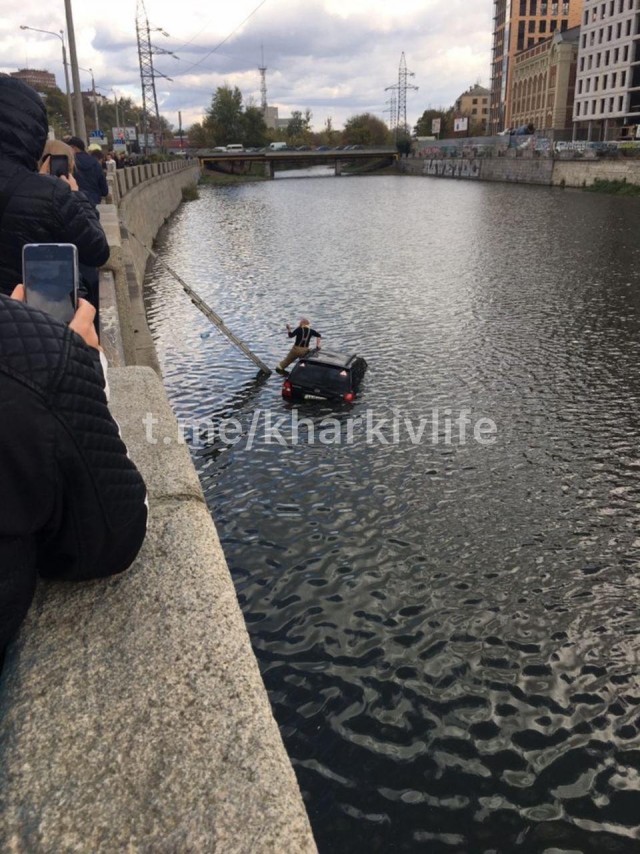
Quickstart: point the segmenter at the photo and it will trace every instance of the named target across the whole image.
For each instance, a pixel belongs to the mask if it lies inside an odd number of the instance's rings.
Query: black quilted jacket
[[[95,209],[82,192],[72,192],[65,182],[57,178],[37,174],[37,164],[47,139],[48,125],[45,108],[41,99],[33,89],[16,79],[0,74],[0,193],[4,192],[16,175],[21,178],[8,203],[0,228],[0,293],[9,294],[22,279],[21,249],[25,243],[51,242],[72,243],[77,245],[80,263],[96,267],[106,263],[109,256],[109,247]]]
[[[145,484],[128,456],[116,425],[108,410],[102,373],[90,350],[74,332],[48,315],[5,296],[0,296],[0,651],[20,623],[32,599],[37,572],[46,577],[77,580],[106,576],[126,569],[134,559],[144,539],[146,527]]]

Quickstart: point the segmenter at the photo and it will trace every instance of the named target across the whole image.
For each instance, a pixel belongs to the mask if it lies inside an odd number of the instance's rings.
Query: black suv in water
[[[295,364],[283,385],[282,396],[287,399],[320,400],[340,400],[351,402],[355,399],[359,387],[368,365],[364,358],[354,355],[347,356],[322,349],[313,349]]]

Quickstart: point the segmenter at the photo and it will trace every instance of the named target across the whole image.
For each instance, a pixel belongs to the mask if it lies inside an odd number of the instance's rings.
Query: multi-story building
[[[469,117],[470,121],[470,131],[476,129],[482,133],[486,132],[488,122],[490,90],[477,84],[471,87],[459,97],[455,103],[454,109],[456,116]]]
[[[515,0],[494,0],[494,25],[491,67],[491,89],[489,123],[489,133],[495,134],[513,125],[510,113],[510,95],[513,59],[518,52],[530,48],[547,39],[557,31],[565,31],[579,25],[581,21],[584,0]]]
[[[15,72],[11,72],[9,76],[19,79],[39,92],[51,89],[56,88],[55,75],[45,70],[29,69],[24,68]]]
[[[576,93],[573,116],[576,130],[589,139],[600,139],[619,136],[621,126],[640,124],[640,0],[585,0],[581,30]]]
[[[512,69],[513,73],[509,111],[515,127],[533,124],[537,130],[571,130],[580,32],[579,26],[565,31],[558,31],[550,38],[517,54],[514,58]]]

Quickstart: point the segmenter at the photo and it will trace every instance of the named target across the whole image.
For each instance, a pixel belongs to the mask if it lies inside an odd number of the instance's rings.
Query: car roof
[[[316,364],[343,368],[350,367],[353,361],[358,358],[355,354],[348,355],[342,354],[322,348],[321,350],[315,349],[310,351],[308,355],[299,360]]]

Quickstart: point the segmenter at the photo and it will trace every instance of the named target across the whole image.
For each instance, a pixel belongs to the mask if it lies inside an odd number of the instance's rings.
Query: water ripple
[[[638,202],[542,189],[387,177],[362,179],[296,180],[202,190],[200,199],[181,208],[159,240],[159,251],[266,360],[275,364],[287,347],[282,325],[305,312],[330,344],[364,353],[370,365],[361,397],[350,410],[302,405],[294,410],[321,436],[325,417],[336,416],[342,430],[356,418],[352,444],[293,442],[290,407],[281,402],[279,381],[256,382],[254,368],[231,349],[158,265],[147,277],[147,311],[171,400],[178,417],[198,426],[189,437],[207,500],[214,516],[279,725],[294,764],[322,852],[416,851],[443,852],[634,852],[640,850],[639,508],[640,297],[629,272],[639,269]],[[429,424],[421,442],[367,442],[364,425],[369,412],[392,423],[395,414],[415,425],[435,409],[495,419],[498,434],[493,445],[447,443],[446,423]],[[256,414],[285,416],[284,443],[246,442]],[[243,440],[231,447],[212,434],[212,426],[236,418]]]

